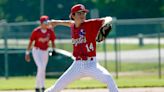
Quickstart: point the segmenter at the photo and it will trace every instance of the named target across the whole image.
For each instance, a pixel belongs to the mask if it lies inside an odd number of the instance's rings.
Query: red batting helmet
[[[69,16],[70,19],[72,19],[72,14],[73,14],[79,11],[83,11],[87,13],[90,11],[86,9],[84,5],[80,4],[77,4],[75,5],[71,8],[71,12]]]

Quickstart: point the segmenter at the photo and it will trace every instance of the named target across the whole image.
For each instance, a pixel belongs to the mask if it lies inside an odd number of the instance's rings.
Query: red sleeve
[[[93,32],[95,33],[91,35],[95,36],[93,37],[96,37],[100,29],[103,24],[104,20],[99,18],[95,19],[91,19],[90,22],[92,24],[90,24],[92,28],[92,32],[93,30],[92,34]]]
[[[31,41],[36,40],[36,30],[35,28],[32,32],[31,37],[30,35],[30,39]]]
[[[104,20],[102,19],[94,19],[93,22],[92,26],[93,25],[95,30],[98,32],[100,28],[103,24]]]

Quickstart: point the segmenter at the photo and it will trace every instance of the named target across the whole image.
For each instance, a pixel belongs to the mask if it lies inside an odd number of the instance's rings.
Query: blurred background
[[[101,43],[97,43],[97,58],[102,65],[112,73],[114,77],[119,78],[122,76],[140,77],[147,76],[151,76],[156,77],[160,79],[164,77],[164,13],[164,0],[0,0],[0,77],[3,77],[7,78],[12,76],[36,75],[36,67],[33,61],[29,63],[31,64],[25,62],[24,58],[25,50],[27,46],[29,37],[33,29],[39,24],[38,20],[41,15],[48,15],[52,19],[69,19],[69,15],[71,7],[75,4],[79,3],[84,4],[89,11],[90,11],[87,16],[88,19],[109,16],[113,17],[113,30],[112,32],[105,41]],[[61,55],[58,55],[50,58],[47,68],[47,75],[56,75],[60,76],[70,65],[72,63],[72,59],[69,57]],[[56,47],[67,51],[71,53],[72,51],[71,38],[70,29],[67,27],[59,26],[55,27],[55,31],[57,38],[56,42]]]

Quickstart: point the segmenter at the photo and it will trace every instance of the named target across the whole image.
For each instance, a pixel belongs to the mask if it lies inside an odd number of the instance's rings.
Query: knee
[[[45,72],[45,69],[41,68],[38,68],[37,71],[38,74],[41,75],[45,74],[46,70]]]
[[[45,72],[46,70],[46,68],[41,66],[37,67],[38,72],[39,71],[41,71]]]
[[[106,75],[102,81],[104,82],[102,83],[109,84],[109,82],[113,81],[113,79],[111,75]]]

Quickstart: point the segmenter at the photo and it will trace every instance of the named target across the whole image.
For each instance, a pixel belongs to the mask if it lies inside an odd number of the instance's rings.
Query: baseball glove
[[[49,56],[55,56],[57,54],[55,50],[50,50],[49,52]]]
[[[104,39],[105,41],[105,39],[112,30],[112,27],[110,23],[108,23],[106,24],[100,28],[99,32],[96,38],[97,43],[98,42],[102,42]]]

